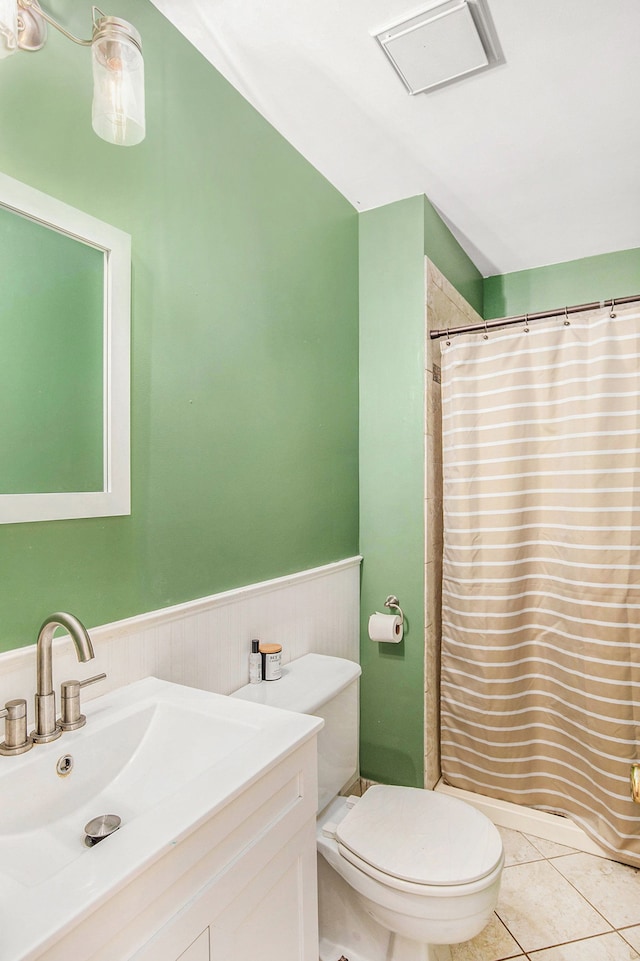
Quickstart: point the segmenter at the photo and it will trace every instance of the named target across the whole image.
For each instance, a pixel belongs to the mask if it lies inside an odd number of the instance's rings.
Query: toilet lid
[[[370,788],[336,827],[336,838],[340,846],[384,874],[418,884],[447,885],[470,883],[486,876],[496,868],[502,856],[502,842],[498,831],[487,817],[465,802],[427,790],[395,786],[374,785]]]

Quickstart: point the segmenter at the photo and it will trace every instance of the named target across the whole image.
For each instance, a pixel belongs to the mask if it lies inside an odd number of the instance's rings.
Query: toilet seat
[[[485,878],[502,868],[503,856],[502,842],[498,831],[485,815],[460,800],[426,790],[395,786],[375,785],[370,788],[335,827],[335,838],[341,855],[357,867],[391,886],[406,890],[421,886],[447,887],[471,884]]]

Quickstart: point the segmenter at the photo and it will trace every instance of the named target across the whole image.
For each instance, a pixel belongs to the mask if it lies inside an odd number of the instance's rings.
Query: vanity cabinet
[[[213,909],[217,916],[186,953],[179,956],[179,961],[237,961],[241,959],[258,958],[262,961],[291,961],[302,958],[317,958],[317,944],[315,940],[315,918],[310,914],[312,906],[303,888],[308,884],[314,885],[315,864],[294,844],[256,876],[254,880],[222,907],[209,905],[207,910]],[[154,957],[165,957],[153,945]]]
[[[315,825],[315,816],[313,824],[285,842],[281,850],[260,867],[254,857],[259,851],[249,852],[220,879],[212,881],[188,908],[162,928],[140,951],[134,954],[132,961],[235,961],[258,958],[262,961],[318,961],[317,928]],[[210,923],[182,954],[180,948],[192,938],[194,929],[199,929],[206,918]],[[253,879],[246,883],[248,875]]]
[[[41,955],[42,961],[183,961],[318,961],[315,822],[317,790],[315,735],[273,766],[183,838],[179,837],[147,868]]]

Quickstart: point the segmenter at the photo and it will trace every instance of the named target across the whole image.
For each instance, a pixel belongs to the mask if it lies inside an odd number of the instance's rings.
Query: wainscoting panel
[[[72,643],[68,637],[53,640],[53,672],[56,691],[64,679],[83,679],[104,671],[108,679],[82,690],[83,702],[149,675],[226,695],[248,682],[248,658],[251,638],[283,644],[283,664],[310,652],[327,654],[359,661],[359,621],[360,557],[353,557],[336,563],[221,593],[101,626],[86,625],[95,648],[95,659],[86,664],[78,664]],[[35,645],[0,654],[0,705],[13,698],[27,697],[30,723],[32,719],[36,677]]]

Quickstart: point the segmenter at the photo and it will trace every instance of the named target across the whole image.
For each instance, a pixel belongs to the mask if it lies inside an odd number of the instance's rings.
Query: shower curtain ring
[[[446,333],[447,331],[447,335],[446,346],[450,346],[451,345],[449,328],[447,328]]]
[[[565,315],[564,326],[570,326],[570,322],[568,316],[568,308],[569,307],[565,306]]]
[[[611,303],[611,308],[610,315],[609,313],[610,318],[615,318],[616,314],[614,310],[615,304],[615,300],[616,299],[612,298]]]
[[[488,338],[488,329],[487,320],[485,320],[485,326],[484,324],[485,332],[483,335],[483,339],[487,340]]]
[[[524,332],[527,333],[529,332],[529,322],[528,313],[525,314],[525,319]]]

